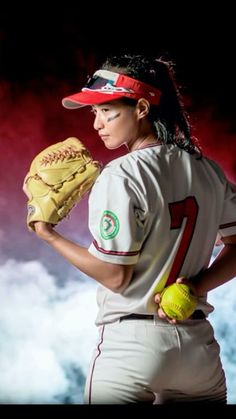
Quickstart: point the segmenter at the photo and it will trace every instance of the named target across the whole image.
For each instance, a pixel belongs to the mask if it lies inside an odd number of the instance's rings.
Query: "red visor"
[[[98,70],[88,82],[84,88],[79,92],[63,99],[62,103],[65,108],[74,109],[89,105],[101,104],[125,97],[137,100],[141,98],[144,98],[148,100],[150,104],[158,105],[160,101],[161,92],[156,88],[147,84],[122,74],[117,73],[105,70]]]

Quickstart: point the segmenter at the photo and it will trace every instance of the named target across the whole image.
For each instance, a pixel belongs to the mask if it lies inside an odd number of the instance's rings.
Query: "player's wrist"
[[[44,222],[39,221],[34,223],[34,229],[37,236],[43,240],[49,243],[51,243],[56,240],[57,234],[53,228],[52,225]]]
[[[201,298],[202,297],[204,293],[202,289],[201,282],[201,278],[200,280],[199,274],[198,276],[191,278],[188,281],[188,283],[193,293],[197,298]]]
[[[201,288],[200,285],[201,284],[195,284],[197,285],[193,284],[195,285],[191,285],[191,288],[194,294],[198,299],[202,297],[203,297],[203,293]]]

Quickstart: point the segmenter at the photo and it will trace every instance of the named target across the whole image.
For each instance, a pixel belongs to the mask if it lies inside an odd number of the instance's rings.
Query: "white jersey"
[[[89,197],[89,227],[94,239],[89,248],[89,252],[103,261],[122,265],[129,264],[135,265],[133,277],[127,288],[121,293],[115,293],[101,285],[98,289],[97,299],[99,307],[96,325],[117,321],[120,317],[131,313],[156,314],[156,305],[153,301],[153,295],[161,290],[170,281],[174,282],[178,276],[192,277],[208,266],[216,239],[218,233],[222,237],[236,234],[236,187],[229,182],[216,164],[208,159],[192,155],[173,145],[153,145],[143,149],[137,150],[114,160],[107,164],[97,179]],[[207,303],[205,295],[199,302],[199,307],[207,314],[214,309]]]

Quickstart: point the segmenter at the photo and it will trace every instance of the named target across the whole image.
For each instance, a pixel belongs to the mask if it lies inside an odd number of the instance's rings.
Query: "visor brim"
[[[86,106],[100,104],[109,102],[115,100],[119,99],[122,97],[126,96],[125,94],[117,93],[104,93],[88,91],[84,91],[67,97],[63,99],[62,100],[62,104],[65,108],[70,109],[75,109]]]

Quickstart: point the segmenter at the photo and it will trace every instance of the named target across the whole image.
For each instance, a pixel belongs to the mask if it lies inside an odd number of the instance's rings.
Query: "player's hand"
[[[154,295],[154,300],[157,305],[158,305],[157,312],[157,313],[160,318],[165,320],[172,324],[176,324],[177,322],[177,320],[173,318],[168,317],[160,306],[161,298],[161,293],[158,293]],[[179,283],[188,285],[191,289],[193,291],[194,295],[197,295],[196,289],[195,287],[190,281],[183,277],[181,277],[176,280],[176,283]]]
[[[158,293],[156,295],[155,293],[154,300],[157,305],[158,305],[157,312],[158,316],[162,319],[167,321],[172,324],[176,324],[177,320],[176,319],[172,319],[167,316],[160,306],[161,299],[161,295],[162,294]]]
[[[41,239],[46,241],[50,241],[53,238],[54,234],[53,226],[51,224],[40,221],[38,221],[34,223],[35,232],[37,236]]]
[[[181,277],[176,280],[176,283],[186,284],[192,291],[195,296],[198,297],[197,289],[195,285],[188,279],[184,278],[186,277]]]

